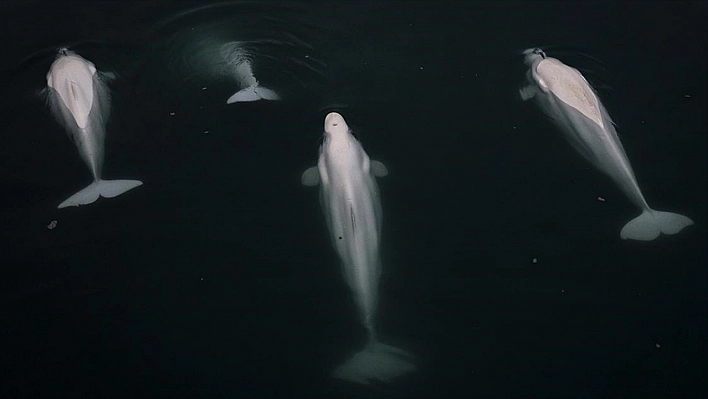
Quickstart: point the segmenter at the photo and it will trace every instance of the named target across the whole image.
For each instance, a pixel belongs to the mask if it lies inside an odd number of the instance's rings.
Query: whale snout
[[[330,133],[338,131],[347,131],[348,127],[343,117],[339,113],[335,112],[331,112],[325,117],[324,126],[324,130]]]
[[[339,113],[335,112],[330,112],[325,118],[325,124],[338,124],[344,122],[343,118]]]
[[[537,47],[535,48],[530,48],[523,51],[522,53],[524,57],[524,62],[527,66],[531,66],[536,61],[540,59],[546,59],[546,55],[544,51]]]
[[[540,48],[536,47],[532,47],[527,49],[522,52],[522,55],[528,55],[532,54],[539,55],[543,58],[545,59],[546,57],[546,55],[544,51]]]

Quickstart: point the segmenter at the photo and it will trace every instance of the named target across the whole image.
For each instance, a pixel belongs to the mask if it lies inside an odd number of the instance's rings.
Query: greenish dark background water
[[[10,397],[707,397],[708,278],[706,265],[708,5],[704,2],[241,2],[210,6],[197,2],[9,2],[0,3],[1,70],[6,78],[0,85],[0,260],[0,396]],[[356,131],[369,155],[386,163],[391,174],[380,181],[384,212],[379,319],[382,340],[411,349],[418,357],[419,372],[385,389],[367,389],[331,380],[328,373],[366,340],[326,232],[316,190],[300,186],[301,171],[315,163],[324,114],[339,109]],[[697,223],[680,234],[645,243],[621,241],[618,230],[638,213],[610,181],[583,161],[531,104],[522,103],[515,94],[523,73],[519,52],[531,46],[565,46],[547,53],[587,72],[613,118],[647,200],[654,208],[686,214]],[[38,95],[57,46],[68,45],[102,70],[117,73],[107,140],[105,177],[142,179],[144,185],[122,196],[79,208],[56,210],[56,205],[91,180],[73,145]],[[282,92],[284,101],[226,105],[237,84],[214,58],[213,45],[227,41],[247,41],[254,55],[253,69],[262,84]],[[603,62],[577,56],[582,52]]]

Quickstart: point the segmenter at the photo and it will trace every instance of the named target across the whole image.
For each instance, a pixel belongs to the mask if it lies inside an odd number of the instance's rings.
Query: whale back
[[[47,82],[48,86],[56,91],[64,104],[70,112],[79,128],[86,128],[94,100],[94,85],[93,80],[96,70],[93,64],[77,55],[61,55],[52,65],[47,76]]]
[[[537,64],[536,71],[539,85],[545,90],[552,92],[555,96],[563,102],[576,110],[603,128],[605,128],[598,98],[584,77],[575,69],[564,64],[557,59],[547,58],[542,60]]]

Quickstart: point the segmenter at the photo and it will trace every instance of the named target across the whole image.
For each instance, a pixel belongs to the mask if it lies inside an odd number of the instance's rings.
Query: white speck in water
[[[538,262],[537,258],[533,258],[532,260],[532,264],[533,262],[534,264]]]
[[[603,197],[599,196],[597,198],[598,201],[605,202],[605,199]]]
[[[174,112],[170,112],[170,115],[173,116],[176,114]]]
[[[202,87],[202,90],[206,90],[208,88],[206,87]]]
[[[518,127],[514,126],[511,128],[515,130],[515,129]]]
[[[47,228],[51,230],[55,228],[57,226],[57,222],[56,220],[52,220],[49,224],[48,226],[47,224]]]
[[[643,124],[646,122],[643,120],[640,122]]]
[[[691,98],[691,95],[689,94],[685,94],[684,97],[687,98]]]
[[[422,70],[425,68],[422,66],[420,66],[419,69]]]
[[[305,55],[305,58],[308,59],[311,57],[309,55]]]
[[[475,76],[478,76],[477,72],[476,74],[475,72]]]
[[[204,277],[201,277],[200,280],[203,281],[204,281]]]
[[[658,343],[656,343],[655,346],[656,348],[660,348],[662,346]]]
[[[211,131],[207,130],[206,130],[202,133],[207,134]]]
[[[566,291],[563,289],[560,291],[563,293]]]

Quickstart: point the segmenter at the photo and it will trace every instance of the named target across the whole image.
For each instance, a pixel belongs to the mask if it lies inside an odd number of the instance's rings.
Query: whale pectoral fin
[[[318,168],[316,167],[311,167],[304,171],[301,177],[301,183],[306,186],[316,186],[319,182],[320,178]]]
[[[536,88],[532,86],[527,86],[520,89],[519,88],[519,93],[522,100],[526,101],[534,97],[536,93]]]
[[[46,87],[42,89],[37,89],[33,90],[30,92],[30,96],[34,98],[43,99],[41,100],[47,101],[50,94],[51,88],[52,87]]]
[[[99,75],[100,79],[106,82],[109,82],[114,80],[117,78],[117,74],[113,72],[99,72]]]
[[[388,171],[386,166],[381,162],[380,161],[372,160],[370,166],[372,172],[375,177],[383,177],[388,175]]]

